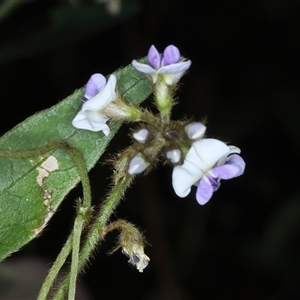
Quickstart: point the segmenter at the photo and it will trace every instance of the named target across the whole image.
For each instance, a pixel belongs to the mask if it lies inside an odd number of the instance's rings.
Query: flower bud
[[[181,151],[178,149],[175,149],[171,150],[166,153],[166,157],[174,164],[178,163],[180,161],[181,157]]]
[[[141,153],[138,153],[137,155],[132,158],[129,164],[128,173],[131,175],[139,174],[143,172],[150,164],[144,159]]]
[[[195,122],[188,124],[185,128],[185,130],[188,136],[191,140],[197,140],[203,138],[206,130],[206,126],[203,123],[199,122]]]
[[[145,144],[146,141],[148,136],[149,132],[146,128],[143,128],[138,131],[134,133],[133,134],[133,138],[138,142],[141,144]]]

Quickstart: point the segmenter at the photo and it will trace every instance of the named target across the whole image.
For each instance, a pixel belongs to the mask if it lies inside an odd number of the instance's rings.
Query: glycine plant
[[[150,47],[147,58],[132,61],[131,65],[106,77],[99,73],[92,75],[84,88],[76,91],[70,96],[56,105],[29,118],[1,137],[0,142],[1,189],[0,258],[3,259],[20,248],[41,233],[69,191],[81,181],[83,189],[83,197],[77,201],[77,211],[72,231],[47,276],[37,299],[63,299],[67,293],[69,299],[75,299],[77,277],[98,244],[111,230],[118,230],[120,234],[117,244],[113,251],[120,249],[128,258],[130,263],[141,273],[151,260],[144,252],[145,239],[142,233],[130,222],[120,219],[110,223],[110,218],[127,189],[138,174],[149,171],[161,161],[173,167],[172,182],[175,193],[180,197],[186,197],[195,186],[197,202],[202,205],[208,202],[219,187],[221,179],[227,180],[242,175],[246,165],[240,155],[240,149],[216,139],[205,137],[206,125],[202,122],[191,120],[172,120],[171,115],[176,89],[179,81],[191,65],[191,61],[182,58],[177,47],[169,45],[161,55],[154,46]],[[100,158],[105,148],[119,128],[122,122],[137,123],[132,132],[132,144],[112,159],[113,174],[111,190],[98,208],[92,207],[92,199],[88,172]],[[55,290],[51,291],[58,273],[69,257],[71,265],[68,273]],[[138,106],[152,93],[158,114]]]

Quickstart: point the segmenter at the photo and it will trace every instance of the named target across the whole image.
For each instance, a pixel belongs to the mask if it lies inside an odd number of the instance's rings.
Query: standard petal
[[[132,63],[133,67],[139,71],[146,74],[151,75],[157,72],[156,71],[155,69],[154,69],[150,66],[149,65],[140,63],[135,60],[133,60]]]
[[[187,196],[190,192],[191,190],[191,186],[198,182],[203,175],[204,174],[193,162],[185,160],[183,165],[177,166],[174,167],[172,175],[172,184],[175,192],[179,197],[183,198]]]
[[[116,86],[117,80],[115,75],[113,73],[109,78],[105,87],[101,90],[99,94],[104,98],[102,99],[106,99],[106,105],[111,102],[115,100],[116,98]]]
[[[218,161],[225,156],[225,158],[230,150],[228,146],[220,140],[214,139],[202,139],[193,143],[191,148],[186,157],[186,161],[187,160],[194,162],[200,170],[204,173],[208,171],[217,164]]]
[[[98,73],[92,75],[86,85],[85,92],[85,97],[87,100],[95,96],[101,90],[102,90],[106,83],[106,79],[102,74]]]
[[[196,195],[197,202],[201,205],[203,205],[207,203],[209,201],[213,194],[213,188],[211,184],[209,182],[206,177],[203,177],[200,181],[197,188]]]
[[[165,66],[173,64],[178,63],[180,59],[180,53],[178,48],[173,45],[169,45],[169,46],[165,48],[163,55],[162,64],[162,66]]]
[[[160,66],[160,64],[161,56],[157,50],[154,45],[152,45],[149,50],[148,53],[148,61],[151,66],[155,69],[159,68]]]

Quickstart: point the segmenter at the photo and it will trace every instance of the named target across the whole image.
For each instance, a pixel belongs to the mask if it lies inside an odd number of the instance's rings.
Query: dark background
[[[222,182],[222,187],[205,206],[198,205],[193,191],[186,199],[178,198],[173,191],[171,181],[171,168],[162,166],[148,175],[138,177],[114,216],[128,219],[144,231],[150,245],[145,248],[152,261],[142,274],[128,265],[126,258],[119,252],[107,257],[107,253],[115,244],[116,234],[111,234],[95,254],[81,280],[90,292],[90,299],[269,299],[300,299],[300,222],[299,153],[300,147],[299,102],[299,57],[300,53],[299,24],[299,0],[210,1],[123,0],[120,13],[111,16],[104,5],[91,1],[25,1],[0,20],[0,76],[1,98],[0,122],[2,134],[35,112],[48,108],[85,84],[91,74],[98,72],[106,75],[138,58],[145,56],[153,43],[161,53],[168,44],[175,44],[180,50],[182,55],[191,59],[192,65],[177,94],[179,98],[173,114],[174,120],[193,116],[197,121],[207,116],[208,136],[228,141],[242,149],[242,156],[247,164],[245,174],[237,179]],[[72,226],[74,215],[74,199],[82,193],[79,186],[68,196],[42,236],[6,261],[34,255],[50,263],[55,259]],[[100,163],[90,172],[95,204],[99,203],[109,183],[110,167]],[[113,153],[128,145],[128,128],[123,126],[106,152]]]

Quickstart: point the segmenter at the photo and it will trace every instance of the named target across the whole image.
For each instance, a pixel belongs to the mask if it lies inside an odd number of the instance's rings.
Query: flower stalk
[[[130,185],[134,177],[127,172],[129,161],[128,151],[125,150],[123,154],[120,158],[115,164],[115,169],[116,171],[113,176],[113,186],[109,194],[100,207],[99,212],[95,214],[94,221],[86,234],[85,240],[83,244],[79,253],[78,268],[78,272],[82,271],[92,253],[101,240],[103,233],[108,222],[115,209],[124,195],[125,192]],[[69,288],[71,274],[71,270],[70,270],[57,289],[53,296],[57,300],[63,300],[66,292]]]

